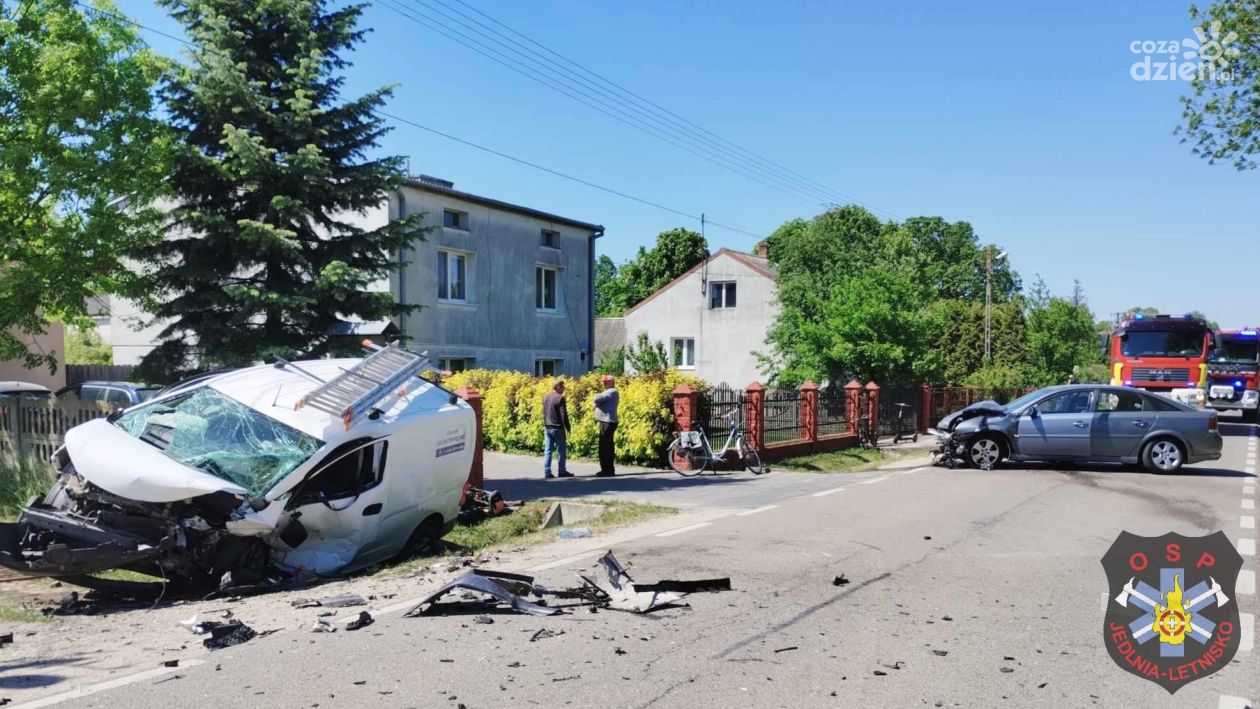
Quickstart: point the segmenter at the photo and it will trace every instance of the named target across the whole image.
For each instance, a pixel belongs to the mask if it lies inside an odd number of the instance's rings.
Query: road
[[[640,580],[731,576],[734,592],[691,596],[691,607],[650,616],[584,612],[548,619],[497,613],[492,624],[475,624],[468,614],[410,619],[386,612],[369,630],[322,635],[290,631],[206,656],[204,664],[156,671],[69,702],[78,706],[163,708],[174,706],[399,707],[589,706],[638,707],[966,706],[1242,707],[1260,698],[1260,661],[1254,651],[1255,437],[1251,427],[1228,424],[1225,457],[1176,476],[1156,476],[1130,470],[1032,467],[985,471],[918,468],[835,476],[779,474],[730,482],[707,481],[714,494],[705,496],[660,475],[652,484],[621,480],[598,482],[639,488],[610,493],[662,500],[672,489],[719,502],[647,532],[626,534],[612,547]],[[1174,695],[1115,666],[1103,646],[1102,605],[1107,585],[1099,560],[1121,529],[1147,536],[1173,531],[1196,536],[1220,529],[1252,554],[1244,557],[1250,580],[1239,585],[1244,650],[1224,669]],[[575,571],[587,568],[608,540],[582,540],[583,546],[559,543],[535,550],[515,568],[532,572],[546,585],[569,585]],[[586,483],[555,482],[554,493]],[[542,628],[564,634],[530,640]],[[851,583],[832,585],[839,573]]]

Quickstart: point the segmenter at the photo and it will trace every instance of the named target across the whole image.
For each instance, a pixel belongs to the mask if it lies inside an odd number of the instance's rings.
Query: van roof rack
[[[361,417],[370,411],[374,405],[387,395],[427,368],[429,361],[426,353],[416,354],[403,349],[395,342],[383,347],[377,347],[374,352],[341,374],[316,388],[301,398],[295,405],[295,410],[308,406],[341,418],[347,430]]]

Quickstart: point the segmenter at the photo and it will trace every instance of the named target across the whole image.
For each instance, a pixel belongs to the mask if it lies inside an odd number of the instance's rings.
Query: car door
[[[1090,455],[1091,428],[1093,389],[1077,388],[1052,394],[1028,407],[1021,415],[1017,427],[1017,453],[1022,458],[1049,460],[1085,459]]]
[[[287,544],[296,546],[282,557],[283,564],[292,568],[304,567],[318,574],[337,573],[368,554],[377,542],[377,527],[388,504],[387,486],[382,484],[389,442],[384,439],[359,438],[338,446],[313,471],[304,482],[295,487],[286,506],[292,520],[296,518],[305,532],[305,538],[295,537],[286,529]]]
[[[1091,457],[1099,460],[1114,461],[1137,456],[1139,448],[1146,434],[1154,428],[1158,414],[1148,403],[1147,397],[1133,390],[1117,389],[1100,389],[1095,398],[1094,415],[1091,431]]]

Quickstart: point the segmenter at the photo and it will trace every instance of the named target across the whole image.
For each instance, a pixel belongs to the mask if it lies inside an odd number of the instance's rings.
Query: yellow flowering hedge
[[[542,399],[550,390],[554,378],[537,378],[521,372],[489,370],[468,370],[445,377],[442,385],[453,391],[465,385],[476,389],[483,395],[483,427],[486,449],[542,453],[543,448]],[[655,464],[661,461],[673,432],[672,391],[684,382],[701,392],[708,389],[707,383],[673,370],[618,378],[617,387],[620,393],[619,424],[615,435],[618,460],[626,463]],[[597,454],[598,425],[594,418],[594,398],[603,388],[600,374],[593,373],[578,377],[563,377],[572,429],[568,442],[569,456],[594,458]]]

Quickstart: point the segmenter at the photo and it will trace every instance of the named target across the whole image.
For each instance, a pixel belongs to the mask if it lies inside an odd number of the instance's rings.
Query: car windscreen
[[[119,416],[113,423],[135,437],[158,448],[177,461],[243,487],[252,495],[261,495],[290,472],[309,459],[321,446],[322,442],[246,406],[210,387],[200,387],[184,394],[134,408]]]
[[[1205,333],[1200,331],[1141,331],[1127,333],[1124,337],[1122,345],[1123,355],[1134,357],[1156,357],[1160,356],[1179,357],[1191,357],[1200,355],[1203,351]]]
[[[1256,364],[1258,359],[1257,355],[1260,350],[1260,340],[1253,338],[1248,339],[1218,339],[1210,358],[1212,362],[1235,363],[1245,363]]]
[[[1004,408],[1008,411],[1014,411],[1019,409],[1035,400],[1043,393],[1039,390],[1020,397],[1006,404]]]

